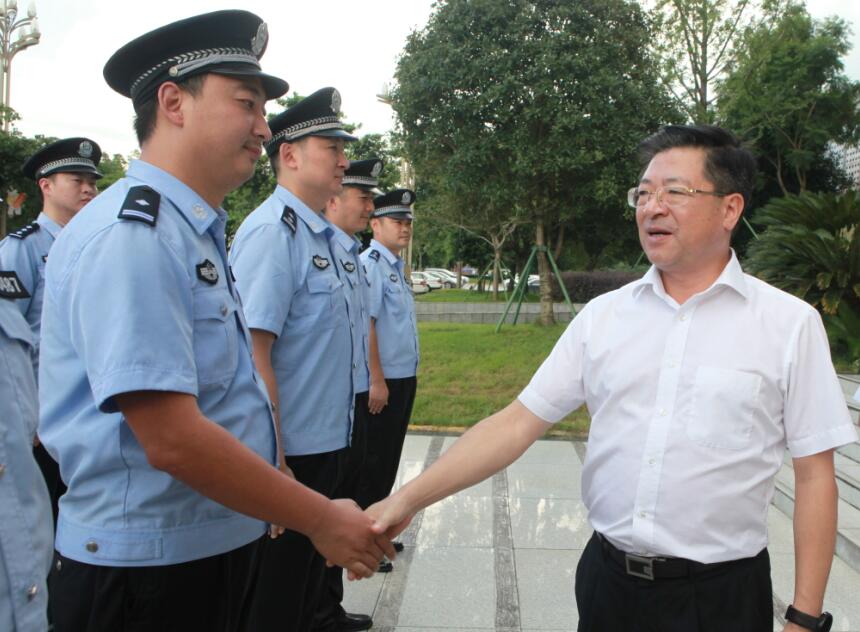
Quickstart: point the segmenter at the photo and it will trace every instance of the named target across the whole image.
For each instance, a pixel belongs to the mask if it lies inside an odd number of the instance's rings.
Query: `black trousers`
[[[364,467],[366,452],[367,426],[369,414],[368,407],[368,392],[356,394],[355,401],[352,435],[350,445],[347,451],[344,474],[334,495],[335,498],[349,498],[357,501],[359,477]],[[345,612],[341,604],[344,594],[343,579],[343,568],[336,566],[326,568],[325,586],[320,602],[313,629],[317,632],[337,631],[336,620]]]
[[[66,491],[66,487],[61,478],[58,464],[53,459],[41,443],[33,448],[33,455],[40,469],[46,484],[49,493],[55,529],[58,515],[58,503],[59,499]]]
[[[326,570],[325,561],[307,537],[295,531],[288,530],[275,540],[266,538],[262,550],[262,558],[250,612],[250,629],[254,632],[307,632],[312,629],[325,584]],[[286,457],[286,462],[299,482],[330,498],[334,497],[347,463],[348,447],[337,451],[319,454]]]
[[[766,548],[755,557],[737,561],[682,578],[649,580],[627,575],[621,565],[606,554],[596,533],[585,547],[577,568],[575,590],[579,616],[578,632],[726,632],[773,632],[773,611],[769,556]]]
[[[260,561],[262,538],[238,549],[219,555],[180,564],[146,567],[114,567],[90,565],[55,554],[55,562],[49,578],[49,587],[52,597],[50,604],[55,632],[237,632],[247,630],[247,610],[250,597],[254,590],[257,566]]]
[[[378,415],[368,415],[366,456],[359,483],[357,503],[364,509],[389,495],[394,484],[405,437],[411,417],[417,386],[417,377],[396,379],[385,379],[389,392],[388,404]]]

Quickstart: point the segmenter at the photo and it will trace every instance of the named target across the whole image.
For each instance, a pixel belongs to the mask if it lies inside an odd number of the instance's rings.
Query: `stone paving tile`
[[[370,578],[351,582],[347,580],[346,573],[344,573],[344,595],[343,606],[346,611],[351,613],[372,614],[375,610],[377,606],[381,589],[385,578],[385,574],[376,574]]]
[[[511,524],[514,546],[518,549],[583,549],[593,531],[587,520],[587,510],[579,499],[511,498],[510,503]]]
[[[540,498],[581,498],[580,480],[581,476],[581,466],[574,461],[567,465],[555,464],[551,465],[514,463],[507,469],[509,496],[513,497]]]
[[[394,492],[403,485],[419,475],[423,470],[424,464],[423,460],[419,461],[401,461],[396,477],[393,489]]]
[[[420,530],[417,537],[417,544],[421,547],[482,547],[491,548],[493,544],[493,501],[492,497],[467,496],[453,496],[445,499],[425,509]]]
[[[403,627],[482,628],[494,628],[495,618],[494,553],[490,548],[433,548],[417,547],[409,571],[409,578],[396,624]]]
[[[578,620],[574,592],[575,569],[582,551],[539,549],[516,549],[515,560],[520,602],[521,625],[523,629],[558,630],[575,630]]]
[[[426,456],[430,443],[434,437],[433,435],[423,435],[407,434],[401,456],[401,461],[416,461],[423,462]]]

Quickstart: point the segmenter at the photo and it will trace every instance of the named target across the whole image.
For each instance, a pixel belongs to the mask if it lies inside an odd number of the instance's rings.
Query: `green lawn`
[[[519,393],[548,354],[566,326],[541,327],[529,324],[504,327],[499,335],[494,333],[494,325],[439,323],[419,323],[421,358],[418,377],[418,391],[412,419],[413,425],[458,428],[467,427],[509,404]],[[583,436],[587,433],[589,418],[585,409],[581,408],[556,425],[555,430]]]
[[[416,295],[414,300],[425,302],[493,302],[491,291],[482,292],[469,290],[455,289],[439,289],[424,294]],[[539,302],[539,296],[536,294],[527,294],[524,302]],[[506,298],[504,292],[500,291],[498,302],[505,302]],[[510,293],[506,296],[510,297]]]

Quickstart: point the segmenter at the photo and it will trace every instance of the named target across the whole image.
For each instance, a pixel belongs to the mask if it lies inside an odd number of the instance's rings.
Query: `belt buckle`
[[[653,566],[654,558],[646,557],[625,553],[625,565],[627,574],[633,576],[653,581],[654,577]]]

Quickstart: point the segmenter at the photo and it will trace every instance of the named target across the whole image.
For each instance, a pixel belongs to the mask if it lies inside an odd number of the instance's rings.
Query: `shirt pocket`
[[[293,307],[294,325],[297,330],[302,331],[319,328],[325,329],[335,327],[338,323],[336,315],[345,309],[343,293],[343,282],[333,274],[316,274],[308,277],[305,285],[306,293],[295,302]]]
[[[385,307],[392,315],[401,315],[405,310],[405,294],[400,285],[388,281],[384,287],[384,299]]]
[[[705,446],[733,450],[739,450],[749,445],[752,433],[755,409],[758,403],[761,384],[761,376],[744,371],[703,366],[698,368],[693,386],[692,405],[691,415],[687,425],[687,435],[690,440]]]
[[[198,379],[198,387],[201,391],[231,382],[235,375],[238,363],[238,329],[235,317],[237,306],[231,295],[225,289],[202,290],[194,293],[194,324],[193,343]]]

